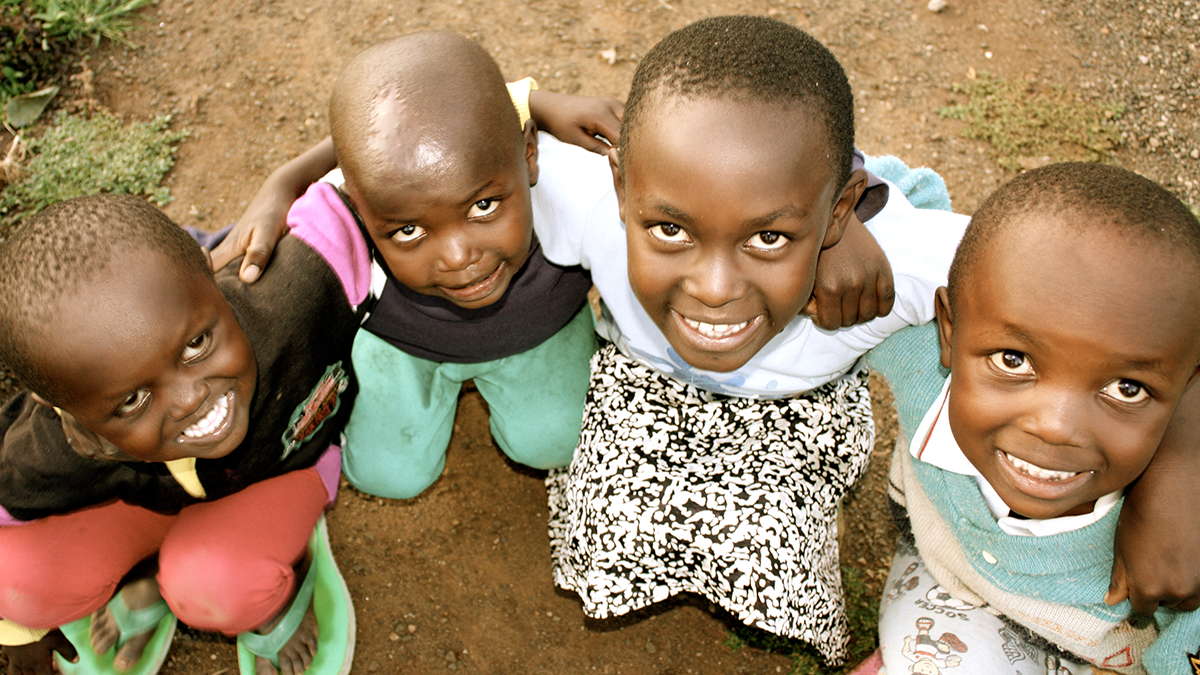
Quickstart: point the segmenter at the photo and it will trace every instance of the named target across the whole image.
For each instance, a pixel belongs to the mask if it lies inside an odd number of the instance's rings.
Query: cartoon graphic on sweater
[[[954,633],[945,633],[937,640],[933,639],[930,632],[934,625],[934,620],[928,617],[921,617],[916,620],[917,636],[905,636],[901,655],[913,662],[908,670],[916,675],[940,675],[943,669],[958,666],[963,659],[957,654],[952,654],[951,651],[965,653],[969,649]]]
[[[907,567],[898,580],[894,582],[885,597],[882,604],[886,605],[902,598],[910,591],[914,590],[919,584],[919,576],[913,574],[919,566],[915,561]]]
[[[1200,646],[1195,654],[1188,654],[1189,664],[1194,675],[1200,675]]]

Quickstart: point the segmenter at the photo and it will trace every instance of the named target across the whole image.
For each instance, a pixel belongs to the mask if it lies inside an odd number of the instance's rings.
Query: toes
[[[279,675],[273,664],[267,659],[263,657],[256,657],[255,662],[255,675]]]

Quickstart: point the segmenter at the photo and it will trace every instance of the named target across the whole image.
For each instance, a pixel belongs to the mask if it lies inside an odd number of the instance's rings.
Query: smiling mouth
[[[1043,468],[1003,452],[1001,452],[1004,458],[1019,472],[1034,479],[1051,483],[1065,481],[1078,476],[1081,472],[1056,471]]]
[[[495,290],[503,276],[502,272],[506,266],[506,262],[501,262],[494,271],[482,279],[460,287],[439,286],[438,288],[449,298],[457,302],[472,302],[485,298]]]
[[[191,440],[199,440],[216,434],[222,430],[231,418],[231,413],[233,408],[234,392],[230,390],[219,398],[212,408],[199,420],[188,427],[180,434],[183,438]]]
[[[711,339],[721,339],[737,333],[747,327],[751,321],[745,321],[734,324],[714,324],[697,321],[684,317],[684,321],[691,327],[702,335]]]

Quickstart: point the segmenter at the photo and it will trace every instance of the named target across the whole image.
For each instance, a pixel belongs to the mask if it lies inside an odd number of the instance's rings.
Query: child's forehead
[[[1200,268],[1192,257],[1151,236],[1140,235],[1108,226],[1103,217],[1069,213],[1026,214],[1003,227],[988,242],[980,259],[980,268],[967,280],[968,294],[990,299],[980,309],[1000,313],[1009,310],[1020,316],[1019,306],[1025,305],[1025,316],[1040,315],[1047,329],[1066,330],[1073,325],[1092,325],[1118,342],[1116,333],[1133,333],[1143,344],[1165,339],[1167,335],[1190,334],[1192,343],[1200,344]],[[983,293],[971,293],[970,286]],[[1048,307],[1057,310],[1040,313]]]

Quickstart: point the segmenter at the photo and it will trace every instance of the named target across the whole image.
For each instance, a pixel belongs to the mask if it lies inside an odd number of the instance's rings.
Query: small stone
[[[948,5],[947,0],[930,0],[927,6],[928,10],[935,13],[939,13],[945,9]]]
[[[417,630],[417,626],[414,624],[409,624],[406,629],[409,634],[414,634]]]
[[[645,645],[645,649],[649,654],[653,654],[657,652],[657,648],[651,640],[647,640]]]
[[[391,632],[387,638],[391,641],[399,641],[400,637],[396,632]]]

